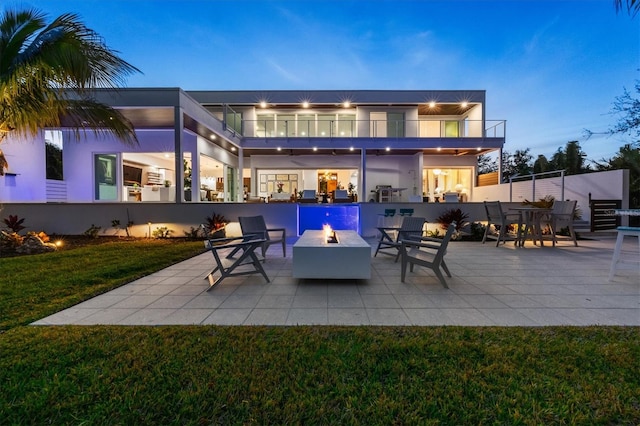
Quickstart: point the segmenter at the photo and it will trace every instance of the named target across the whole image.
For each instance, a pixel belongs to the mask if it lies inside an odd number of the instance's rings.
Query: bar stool
[[[399,212],[400,216],[404,217],[405,216],[412,216],[414,212],[414,209],[400,209]]]
[[[378,214],[378,227],[391,227],[395,226],[395,217],[396,209],[385,209],[383,214]]]
[[[617,232],[618,232],[610,271],[608,280],[612,281],[619,263],[638,263],[639,269],[640,271],[640,227],[635,227],[621,226],[617,228]],[[625,236],[632,236],[638,238],[638,253],[635,261],[631,260],[621,260],[621,252],[623,241]]]

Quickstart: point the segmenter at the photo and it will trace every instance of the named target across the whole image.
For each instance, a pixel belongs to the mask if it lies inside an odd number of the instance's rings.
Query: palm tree
[[[635,16],[640,10],[640,0],[614,0],[615,7],[618,12],[621,10],[625,9],[630,15]]]
[[[132,123],[116,110],[92,98],[92,90],[96,88],[116,88],[124,83],[124,77],[139,71],[136,67],[119,58],[116,51],[110,50],[98,34],[85,26],[76,14],[63,14],[47,25],[47,15],[35,9],[4,11],[0,17],[0,143],[11,133],[21,136],[34,136],[41,129],[47,127],[60,127],[64,119],[64,126],[73,129],[76,137],[88,130],[101,134],[111,134],[130,146],[138,143]],[[0,149],[0,175],[3,175],[8,166],[3,153]]]

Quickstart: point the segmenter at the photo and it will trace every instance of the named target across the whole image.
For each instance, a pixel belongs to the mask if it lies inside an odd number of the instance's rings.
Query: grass
[[[1,259],[0,310],[4,332],[0,333],[0,419],[2,424],[444,424],[640,424],[640,343],[638,327],[234,327],[200,326],[134,327],[98,326],[31,327],[27,323],[201,251],[201,244],[175,241],[135,242],[127,241],[80,248],[52,254]]]
[[[63,424],[67,423],[148,424],[524,424],[637,424],[640,419],[640,376],[638,372],[639,347],[637,329],[608,327],[573,328],[353,327],[135,327],[97,326],[93,327],[19,327],[4,334],[0,340],[0,384],[0,416],[6,424]]]
[[[73,249],[38,255],[10,257],[0,260],[0,331],[19,325],[24,325],[141,277],[197,254],[203,252],[203,244],[199,241],[185,241],[180,239],[160,240],[109,241],[101,244],[92,244]]]

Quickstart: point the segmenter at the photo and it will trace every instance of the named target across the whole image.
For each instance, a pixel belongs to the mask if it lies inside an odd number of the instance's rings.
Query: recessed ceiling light
[[[477,147],[476,150],[479,151],[481,150],[481,147]]]
[[[354,151],[354,147],[350,147],[350,151]]]
[[[215,140],[217,138],[215,134],[211,134],[210,137],[210,139]]]
[[[317,147],[313,147],[313,151],[317,151]]]
[[[266,101],[261,101],[260,103],[260,107],[262,108],[266,108],[267,106],[267,105]]]
[[[281,147],[278,146],[277,149],[277,151],[281,151]]]
[[[304,101],[302,104],[302,107],[305,108],[309,108],[309,103],[308,101]]]
[[[390,151],[390,147],[386,147],[385,150],[386,151],[388,151],[386,152]]]
[[[344,101],[343,103],[343,107],[345,108],[349,108],[351,105],[350,101]]]
[[[437,147],[437,151],[441,151],[442,148],[441,147]]]
[[[468,105],[469,104],[465,101],[461,103],[461,107],[464,108],[466,108]]]
[[[434,108],[436,105],[435,101],[431,101],[429,104],[430,109],[431,108]]]
[[[236,147],[234,146],[232,146],[231,149],[231,151],[235,152],[236,151]]]

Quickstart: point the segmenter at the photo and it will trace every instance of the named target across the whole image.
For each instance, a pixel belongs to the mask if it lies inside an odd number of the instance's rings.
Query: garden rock
[[[16,248],[16,252],[20,254],[37,254],[42,253],[51,252],[56,250],[56,246],[51,243],[46,243],[41,240],[38,236],[34,235],[27,235],[24,239],[22,244]]]

